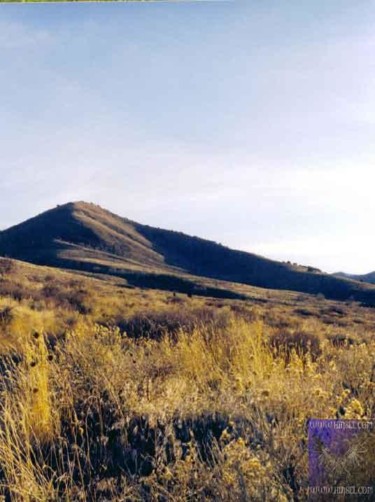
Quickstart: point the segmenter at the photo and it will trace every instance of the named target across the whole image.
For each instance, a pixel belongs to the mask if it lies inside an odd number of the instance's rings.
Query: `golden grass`
[[[0,493],[15,501],[91,500],[292,500],[295,496],[304,501],[308,475],[307,442],[307,422],[309,418],[350,418],[369,420],[374,417],[375,369],[374,311],[351,304],[338,304],[318,299],[258,292],[264,303],[215,300],[130,289],[81,276],[18,265],[25,268],[13,281],[23,291],[31,291],[25,297],[16,299],[7,294],[0,299],[0,312],[9,307],[1,323],[2,350],[0,386]],[[159,312],[182,319],[180,328],[155,339],[150,335],[130,338],[118,328],[136,313],[151,316]],[[318,339],[319,352],[311,352],[308,338],[311,333]],[[56,288],[44,289],[46,274]],[[203,307],[213,313],[211,321],[201,313]],[[304,344],[288,345],[298,335]]]

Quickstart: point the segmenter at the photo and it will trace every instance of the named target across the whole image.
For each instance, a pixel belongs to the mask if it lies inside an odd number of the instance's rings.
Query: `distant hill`
[[[367,274],[360,275],[352,274],[348,274],[343,272],[339,272],[335,274],[333,274],[337,277],[350,279],[362,282],[370,283],[371,284],[375,284],[375,271],[374,271]]]
[[[289,290],[315,294],[321,293],[328,298],[343,300],[351,298],[375,306],[375,287],[370,285],[323,273],[316,269],[271,260],[254,254],[230,249],[214,242],[176,232],[143,225],[121,217],[90,203],[76,202],[56,207],[22,223],[0,232],[0,254],[37,264],[122,276],[132,285],[189,292],[199,290],[195,278],[202,277],[274,289]]]

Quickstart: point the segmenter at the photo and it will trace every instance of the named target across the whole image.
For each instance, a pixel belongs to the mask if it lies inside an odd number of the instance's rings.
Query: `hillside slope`
[[[129,283],[138,286],[184,291],[194,289],[194,276],[204,277],[267,288],[289,290],[315,294],[321,293],[328,298],[344,300],[350,298],[369,304],[375,304],[375,287],[357,282],[324,274],[309,267],[296,266],[271,260],[249,253],[233,250],[214,242],[172,231],[155,228],[137,223],[113,214],[93,204],[78,202],[56,207],[20,224],[0,232],[0,254],[33,263],[116,275],[126,278]]]
[[[337,277],[350,279],[362,282],[373,284],[375,284],[375,271],[374,271],[367,274],[360,275],[344,273],[345,272],[339,272],[335,274],[333,274]]]

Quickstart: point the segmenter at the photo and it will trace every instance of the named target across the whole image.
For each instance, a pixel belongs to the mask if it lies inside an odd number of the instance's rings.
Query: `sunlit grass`
[[[0,387],[0,492],[16,501],[77,500],[290,500],[297,496],[304,501],[308,473],[307,456],[307,422],[309,418],[345,418],[369,420],[374,416],[375,348],[373,325],[374,311],[354,304],[340,304],[312,298],[297,299],[294,295],[263,292],[263,303],[208,299],[132,289],[76,275],[20,265],[9,281],[0,282],[0,333],[2,344]],[[325,322],[328,315],[337,322]]]

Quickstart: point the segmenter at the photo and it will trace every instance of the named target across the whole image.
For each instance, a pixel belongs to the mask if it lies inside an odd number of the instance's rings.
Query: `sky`
[[[203,237],[229,246],[270,257],[318,267],[327,272],[367,273],[375,269],[375,196],[375,12],[373,0],[315,0],[311,2],[296,0],[236,0],[226,1],[83,4],[0,5],[0,228],[6,228],[56,205],[77,200],[92,202],[135,221]]]

